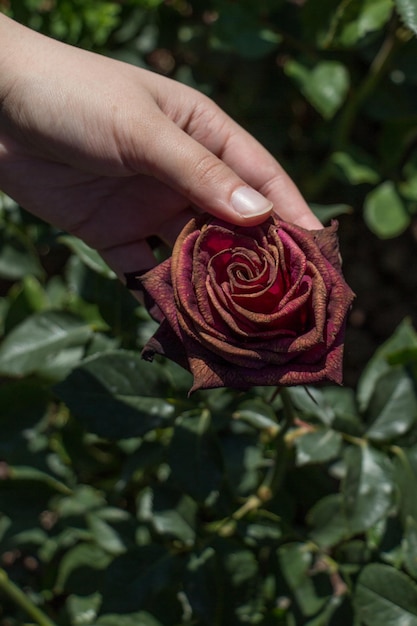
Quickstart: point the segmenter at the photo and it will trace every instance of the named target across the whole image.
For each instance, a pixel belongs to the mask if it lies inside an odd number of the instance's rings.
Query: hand
[[[121,278],[123,273],[151,267],[156,262],[145,239],[156,234],[171,245],[182,227],[195,211],[207,211],[232,223],[251,225],[264,220],[272,209],[283,218],[308,228],[320,228],[320,223],[311,212],[293,183],[273,157],[253,138],[204,95],[179,83],[136,67],[66,45],[43,36],[0,15],[0,37],[3,45],[0,57],[0,187],[29,211],[54,225],[79,237],[97,250]]]

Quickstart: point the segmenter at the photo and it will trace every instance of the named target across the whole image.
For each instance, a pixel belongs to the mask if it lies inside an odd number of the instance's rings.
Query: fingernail
[[[249,187],[241,187],[234,191],[231,197],[231,203],[234,210],[242,217],[252,217],[268,213],[272,208],[273,204],[265,197],[255,190]]]

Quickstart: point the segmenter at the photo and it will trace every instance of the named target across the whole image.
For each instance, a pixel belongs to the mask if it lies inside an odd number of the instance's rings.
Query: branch
[[[0,590],[4,592],[12,601],[17,606],[24,610],[39,626],[56,626],[56,624],[50,620],[46,614],[33,603],[30,599],[9,577],[4,569],[0,568]]]

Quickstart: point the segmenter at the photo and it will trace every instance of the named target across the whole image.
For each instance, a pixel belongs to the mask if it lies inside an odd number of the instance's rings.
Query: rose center
[[[257,246],[255,250],[241,247],[220,251],[211,258],[208,265],[208,274],[215,292],[220,288],[225,295],[230,307],[239,306],[243,310],[264,314],[271,314],[279,308],[280,302],[286,290],[286,282],[278,255],[267,249],[262,249]]]
[[[240,281],[245,281],[250,280],[253,276],[250,271],[248,267],[243,266],[243,267],[237,269],[236,272],[236,278]]]

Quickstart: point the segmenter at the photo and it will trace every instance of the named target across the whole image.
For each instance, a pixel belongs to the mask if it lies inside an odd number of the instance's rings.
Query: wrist
[[[16,23],[5,15],[0,13],[0,39],[2,43],[0,47],[0,111],[1,111],[7,95],[14,81],[13,76],[13,69],[16,64],[16,56],[18,52],[18,46],[14,44],[14,40],[16,40]]]
[[[19,77],[21,73],[21,57],[24,56],[24,34],[30,30],[19,24],[2,13],[0,13],[0,39],[1,43],[0,50],[0,189],[8,193],[8,165],[10,158],[13,133],[12,128],[11,113],[16,107],[12,105],[12,93],[19,82]]]
[[[34,62],[38,56],[34,51],[39,49],[38,40],[42,36],[34,31],[8,17],[4,14],[0,13],[0,39],[1,43],[0,50],[0,112],[4,107],[10,93],[14,89],[27,77],[33,74],[33,70]]]

